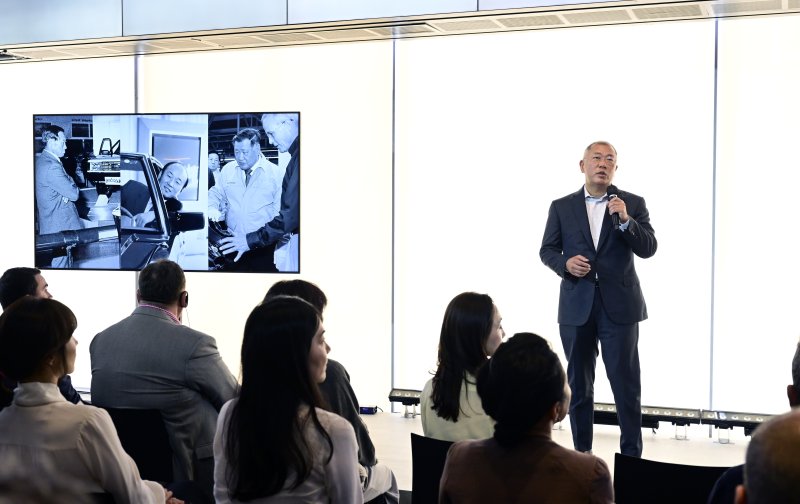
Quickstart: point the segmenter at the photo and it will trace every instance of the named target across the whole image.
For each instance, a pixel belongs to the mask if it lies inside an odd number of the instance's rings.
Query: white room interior
[[[790,257],[800,244],[792,222],[780,217],[794,215],[791,193],[800,181],[794,158],[800,106],[796,91],[800,85],[800,16],[733,18],[301,46],[0,65],[3,108],[0,136],[8,170],[0,191],[6,226],[0,269],[33,263],[33,114],[163,113],[298,110],[302,121],[302,240],[300,277],[319,284],[330,298],[325,321],[332,357],[346,365],[361,402],[390,410],[387,394],[392,387],[421,389],[435,365],[439,328],[446,303],[459,292],[473,290],[490,294],[501,311],[507,333],[534,331],[549,339],[561,354],[556,318],[558,278],[539,261],[538,250],[550,200],[578,190],[583,180],[577,164],[586,145],[597,138],[611,141],[620,152],[616,186],[646,198],[660,247],[653,258],[636,262],[651,318],[641,324],[642,404],[778,414],[787,408],[783,390],[791,380],[790,361],[800,334],[793,314],[799,274]],[[188,273],[188,289],[193,296],[184,322],[216,337],[223,358],[237,375],[243,320],[273,282],[291,275]],[[52,294],[76,311],[80,352],[73,380],[78,387],[90,385],[89,343],[96,333],[130,313],[135,303],[135,272],[45,270]],[[612,403],[611,392],[599,367],[596,400]]]

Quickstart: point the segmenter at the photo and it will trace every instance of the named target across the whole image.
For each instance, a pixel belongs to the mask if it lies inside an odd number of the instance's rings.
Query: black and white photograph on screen
[[[208,219],[209,269],[244,272],[299,272],[299,170],[300,114],[296,112],[266,112],[262,113],[208,114],[209,160]],[[218,159],[220,168],[214,167]]]
[[[207,147],[207,115],[201,114],[154,115],[38,115],[34,117],[34,132],[39,144],[34,155],[35,215],[35,265],[41,268],[122,270],[138,270],[155,260],[170,257],[187,270],[207,270],[207,246],[204,211],[206,205],[205,180],[200,179],[201,158]]]
[[[95,124],[95,117],[91,115],[36,115],[34,119],[34,200],[35,265],[40,268],[82,268],[119,269],[119,240],[113,214],[119,204],[118,185],[118,169],[116,173],[117,179],[103,177],[93,180],[87,170],[90,162],[103,148],[97,138],[104,135],[114,139],[120,136],[115,124]],[[112,149],[109,142],[104,148]]]
[[[217,114],[132,114],[34,115],[35,263],[38,268],[120,270],[140,270],[153,261],[167,258],[176,262],[186,271],[275,272],[299,272],[299,112],[257,112]]]

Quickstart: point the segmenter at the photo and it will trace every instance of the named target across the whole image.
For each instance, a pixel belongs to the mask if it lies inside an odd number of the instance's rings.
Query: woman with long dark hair
[[[320,408],[321,402],[318,384],[324,380],[329,348],[324,338],[324,331],[318,311],[303,299],[290,296],[277,296],[264,302],[252,311],[245,325],[241,354],[241,388],[239,396],[225,404],[220,412],[214,443],[215,467],[215,498],[218,503],[247,502],[359,503],[363,501],[358,470],[358,449],[353,429],[346,420]]]
[[[485,414],[475,388],[477,372],[499,346],[505,334],[501,324],[502,318],[490,295],[466,292],[455,297],[447,307],[441,329],[438,354],[438,366],[433,378],[426,383],[421,395],[421,414],[424,436],[450,441],[467,439],[480,439],[490,437],[493,431],[493,421]]]
[[[449,504],[475,504],[487,502],[543,502],[608,504],[613,502],[613,491],[609,469],[603,460],[591,454],[577,452],[561,446],[552,440],[552,426],[564,418],[568,411],[571,394],[561,362],[546,340],[532,333],[518,333],[500,346],[489,363],[480,370],[477,379],[477,387],[484,409],[496,422],[493,439],[460,441],[450,448],[441,481],[439,502]]]

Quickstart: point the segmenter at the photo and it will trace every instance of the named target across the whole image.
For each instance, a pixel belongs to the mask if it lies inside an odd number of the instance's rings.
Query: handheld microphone
[[[618,197],[618,188],[614,185],[609,185],[607,189],[607,193],[609,201],[613,199]],[[615,212],[611,214],[612,223],[614,231],[620,229],[620,221],[619,214]]]

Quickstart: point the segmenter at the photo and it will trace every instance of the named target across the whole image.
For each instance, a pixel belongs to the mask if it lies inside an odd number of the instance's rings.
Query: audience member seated
[[[728,504],[733,502],[737,486],[743,483],[744,475],[744,464],[732,467],[722,474],[713,487],[708,499],[708,504]],[[800,342],[798,342],[792,362],[792,379],[793,383],[788,385],[786,391],[790,408],[794,408],[800,405]]]
[[[343,365],[329,358],[327,363],[325,380],[318,386],[328,409],[349,421],[355,431],[359,449],[359,463],[362,467],[364,501],[370,501],[383,495],[383,502],[395,503],[399,502],[399,493],[395,477],[390,468],[377,462],[374,446],[367,428],[360,415],[359,402],[351,385],[349,375]],[[327,304],[327,297],[317,285],[300,279],[277,281],[266,294],[265,301],[279,295],[297,296],[313,305],[322,315]]]
[[[505,336],[499,311],[489,295],[468,292],[457,295],[449,304],[445,313],[440,335],[438,355],[438,366],[433,378],[426,383],[421,394],[421,417],[424,436],[447,441],[456,441],[468,439],[484,439],[492,436],[494,422],[485,413],[475,389],[475,377],[478,370],[495,351]]]
[[[24,297],[7,308],[0,317],[0,370],[10,378],[19,382],[12,405],[0,412],[0,460],[21,459],[31,474],[46,471],[45,465],[52,463],[63,475],[82,487],[84,493],[109,492],[117,503],[182,503],[158,483],[141,480],[136,465],[123,449],[109,415],[103,410],[92,406],[71,404],[61,395],[56,384],[59,378],[74,370],[77,341],[72,337],[78,322],[69,308],[55,300]]]
[[[43,299],[49,299],[53,297],[48,290],[48,285],[38,268],[16,267],[6,270],[0,279],[0,304],[4,310],[15,301],[25,296],[30,296]],[[0,411],[11,403],[14,389],[17,383],[0,373]],[[59,389],[64,397],[69,401],[75,404],[81,402],[80,395],[73,387],[69,376],[65,375],[57,381]]]
[[[797,502],[800,497],[800,435],[800,410],[793,410],[788,413],[772,418],[758,427],[753,434],[747,449],[744,470],[744,484],[737,486],[735,504],[772,504]]]
[[[214,338],[181,324],[182,313],[188,304],[184,271],[173,261],[158,261],[148,265],[139,273],[137,294],[138,306],[131,315],[101,332],[91,341],[90,350],[92,372],[91,393],[93,405],[112,408],[155,409],[161,411],[175,457],[173,474],[176,481],[193,480],[211,497],[213,492],[213,439],[219,408],[236,394],[237,382],[221,358]]]
[[[552,440],[551,433],[554,425],[567,415],[571,394],[562,365],[546,340],[532,333],[518,333],[500,346],[489,363],[480,369],[477,379],[477,387],[484,409],[496,422],[493,439],[458,441],[449,450],[440,486],[440,503],[532,502],[585,503],[613,503],[613,489],[609,470],[605,462],[598,457],[564,448]]]
[[[241,389],[237,398],[225,404],[220,413],[214,441],[215,471],[214,495],[217,503],[247,502],[363,503],[358,464],[358,447],[352,426],[343,418],[320,408],[321,398],[318,386],[325,378],[329,347],[325,341],[320,314],[312,305],[296,296],[277,296],[262,303],[252,311],[245,324],[241,353]]]

